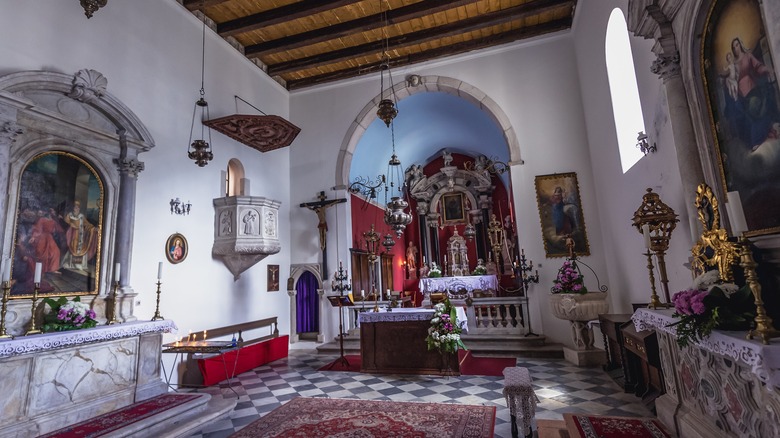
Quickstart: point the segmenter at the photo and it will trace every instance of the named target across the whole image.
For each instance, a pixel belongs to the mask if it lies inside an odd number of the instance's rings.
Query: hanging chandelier
[[[210,146],[211,138],[211,133],[210,129],[204,122],[210,120],[209,113],[208,104],[205,98],[204,80],[205,74],[205,16],[203,22],[202,45],[202,58],[200,98],[195,103],[193,110],[191,125],[190,136],[188,144],[188,157],[194,161],[200,167],[206,166],[213,158],[213,154]],[[198,114],[200,110],[200,139],[193,140],[195,129],[195,121]],[[208,141],[205,140],[208,136]]]
[[[385,208],[384,221],[395,233],[399,238],[407,226],[412,222],[412,216],[407,211],[409,204],[404,199],[406,186],[403,168],[395,150],[394,127],[394,121],[398,113],[391,72],[388,43],[388,38],[385,33],[385,43],[380,70],[380,101],[377,112],[378,118],[383,121],[390,130],[391,136],[391,148],[392,152],[387,171],[385,175],[379,175],[375,181],[367,178],[359,177],[350,185],[350,191],[354,193],[360,193],[371,199],[376,199],[377,191],[384,188],[385,194]],[[392,245],[387,246],[393,237],[388,234],[383,244],[388,250]],[[388,84],[386,90],[384,78],[386,73],[388,77]],[[388,25],[385,12],[383,12],[386,28]]]

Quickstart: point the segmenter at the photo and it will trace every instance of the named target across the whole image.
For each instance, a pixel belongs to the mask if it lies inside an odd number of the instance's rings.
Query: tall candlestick
[[[119,282],[120,280],[121,265],[120,263],[116,263],[115,265],[114,278],[114,282]]]
[[[3,267],[2,276],[2,282],[6,282],[10,281],[10,275],[11,261],[10,259],[6,259],[6,260]]]
[[[34,278],[34,282],[36,283],[40,283],[41,281],[42,268],[42,264],[38,261],[35,265]]]
[[[644,239],[644,244],[646,249],[650,249],[651,247],[651,242],[650,235],[649,224],[643,224],[642,227],[642,231]]]
[[[161,280],[162,277],[163,263],[161,262],[158,263],[158,268],[157,279],[160,280]]]

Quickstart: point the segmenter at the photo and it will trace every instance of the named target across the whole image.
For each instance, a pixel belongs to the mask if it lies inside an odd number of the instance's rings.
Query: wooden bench
[[[279,336],[277,317],[259,320],[206,330],[209,339],[236,336],[238,349],[223,354],[206,357],[200,357],[192,354],[188,355],[186,369],[182,378],[183,386],[209,386],[262,365],[288,356],[289,335]],[[270,334],[244,339],[245,333],[268,327]],[[230,364],[227,371],[225,364]]]

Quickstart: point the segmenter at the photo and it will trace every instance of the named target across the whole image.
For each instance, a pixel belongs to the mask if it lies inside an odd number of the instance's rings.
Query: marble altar
[[[679,436],[689,438],[761,437],[780,436],[780,355],[780,344],[763,345],[760,341],[745,339],[745,332],[713,331],[711,335],[683,349],[676,344],[676,326],[670,326],[678,319],[671,316],[674,310],[661,310],[639,309],[634,314],[632,319],[637,330],[655,330],[658,336],[661,363],[665,379],[666,393],[655,400],[658,417],[670,431],[674,431]]]
[[[0,395],[0,436],[7,437],[37,436],[114,410],[166,392],[167,388],[160,375],[160,363],[162,332],[175,332],[177,326],[171,321],[138,321],[128,323],[87,329],[30,336],[0,342]]]
[[[498,281],[496,275],[475,275],[473,276],[459,276],[447,277],[425,278],[421,278],[418,285],[424,296],[423,305],[430,304],[430,294],[434,292],[444,292],[449,291],[452,293],[464,288],[468,292],[469,296],[473,296],[473,290],[489,291],[487,290],[497,291],[498,287]]]

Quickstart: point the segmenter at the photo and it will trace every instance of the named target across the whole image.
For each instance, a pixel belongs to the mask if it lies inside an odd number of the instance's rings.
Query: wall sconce
[[[171,214],[184,215],[189,215],[191,208],[191,204],[189,201],[185,205],[178,197],[170,200]]]
[[[655,143],[651,145],[647,143],[648,135],[641,131],[639,131],[637,139],[637,143],[636,145],[645,156],[650,153],[654,153],[657,151],[657,147]]]

